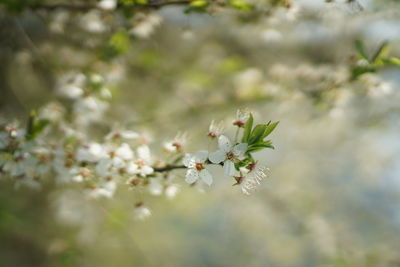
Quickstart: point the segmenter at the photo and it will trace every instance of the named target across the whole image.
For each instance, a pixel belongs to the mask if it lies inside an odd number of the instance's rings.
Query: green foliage
[[[43,2],[42,0],[0,0],[0,5],[4,5],[8,11],[15,13],[19,13],[23,11],[27,8],[31,6],[39,4]]]
[[[129,36],[126,30],[120,30],[112,35],[108,42],[103,48],[102,53],[102,57],[103,59],[108,60],[115,57],[120,55],[128,51],[131,46],[131,44]]]
[[[273,123],[269,122],[266,124],[258,124],[253,129],[253,117],[251,113],[250,116],[245,125],[244,128],[243,136],[241,141],[248,144],[249,147],[247,152],[255,152],[261,150],[265,148],[269,148],[274,149],[271,140],[263,140],[267,137],[272,133],[279,123],[279,121]]]
[[[229,6],[230,6],[236,9],[241,11],[248,12],[254,10],[254,6],[250,3],[240,0],[232,0],[228,2]]]
[[[389,49],[389,43],[386,41],[379,46],[374,53],[369,56],[362,41],[356,39],[355,44],[355,48],[358,53],[358,58],[362,63],[358,62],[352,66],[351,71],[353,81],[360,76],[366,73],[372,73],[383,67],[390,66],[388,65],[400,66],[400,58],[394,57],[388,57]]]
[[[198,12],[205,12],[208,6],[209,6],[209,2],[206,0],[193,0],[195,1],[191,1],[189,5],[185,10],[185,13]]]
[[[38,136],[50,122],[49,120],[39,119],[37,119],[37,116],[35,111],[32,111],[28,120],[26,136],[27,140],[31,140]]]
[[[253,117],[251,113],[250,114],[249,119],[247,120],[245,124],[244,129],[242,140],[243,143],[247,143],[250,137],[250,135],[253,123]]]

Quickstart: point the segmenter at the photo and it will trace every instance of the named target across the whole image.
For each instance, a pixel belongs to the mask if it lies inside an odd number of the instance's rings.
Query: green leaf
[[[352,75],[352,79],[354,80],[358,78],[360,76],[366,73],[376,72],[376,67],[371,65],[367,65],[369,66],[354,66],[351,71]]]
[[[265,124],[259,124],[255,126],[255,127],[251,133],[250,138],[248,143],[250,144],[259,143],[257,142],[262,141],[263,135],[267,127],[267,125]]]
[[[269,135],[276,127],[279,123],[279,121],[275,122],[271,124],[268,124],[263,135],[263,139]]]
[[[376,63],[380,58],[386,56],[389,50],[389,43],[386,41],[382,43],[373,55],[370,60],[370,62]]]
[[[253,115],[250,113],[249,117],[244,126],[243,136],[242,139],[242,143],[247,143],[250,137],[251,129],[252,131],[253,121]]]
[[[400,66],[400,58],[392,57],[383,59],[382,60],[385,65],[391,65]]]
[[[274,146],[272,145],[270,140],[267,140],[269,141],[257,143],[250,146],[249,145],[248,152],[255,152],[260,151],[266,148],[269,148],[274,149]]]
[[[367,53],[366,53],[364,45],[362,41],[360,40],[356,40],[355,43],[355,47],[358,52],[360,56],[368,61],[369,61]]]
[[[43,120],[45,119],[37,120],[36,119],[37,116],[35,111],[31,111],[28,121],[27,130],[26,136],[27,140],[31,140],[38,136],[50,122],[49,120]]]
[[[232,7],[238,10],[246,12],[252,11],[254,8],[254,6],[250,3],[244,1],[238,0],[230,0],[228,4]]]
[[[208,6],[208,1],[204,0],[197,0],[190,2],[190,5],[188,5],[192,8],[199,9],[206,8],[204,7]]]
[[[136,0],[136,3],[140,5],[144,5],[148,4],[148,1],[146,0]]]

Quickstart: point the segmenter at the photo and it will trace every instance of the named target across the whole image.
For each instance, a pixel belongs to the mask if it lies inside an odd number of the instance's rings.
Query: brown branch
[[[167,165],[163,167],[154,167],[154,172],[163,172],[170,171],[176,169],[183,169],[187,167],[183,165]]]
[[[51,11],[57,9],[65,9],[73,11],[84,12],[94,9],[100,10],[105,12],[113,10],[108,10],[100,8],[94,1],[90,3],[44,3],[36,4],[29,7],[34,10],[47,10]],[[150,2],[146,4],[141,4],[129,6],[118,4],[117,9],[123,7],[135,9],[144,9],[148,8],[155,9],[165,6],[174,5],[186,5],[190,3],[190,0],[174,0],[170,1],[160,1]]]

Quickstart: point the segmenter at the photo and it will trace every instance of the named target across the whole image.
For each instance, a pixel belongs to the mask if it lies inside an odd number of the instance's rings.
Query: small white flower
[[[179,193],[180,189],[179,185],[173,184],[169,185],[168,184],[166,188],[165,189],[165,194],[168,199],[172,199]]]
[[[149,192],[153,195],[161,195],[163,191],[163,187],[161,183],[156,179],[152,179],[151,178],[150,183],[148,186]]]
[[[241,109],[237,110],[235,122],[234,120],[233,124],[239,127],[243,127],[245,124],[250,115],[250,112],[248,110],[244,109]]]
[[[81,73],[69,72],[60,77],[59,81],[58,79],[57,93],[61,96],[71,99],[77,99],[81,97],[84,93],[84,92],[83,88],[85,84],[87,79],[85,75]]]
[[[124,160],[132,160],[134,155],[132,149],[131,151],[131,147],[126,143],[123,143],[116,151],[115,153],[116,155],[117,156]]]
[[[211,173],[205,168],[205,163],[207,160],[208,155],[208,151],[203,150],[205,151],[200,151],[193,155],[189,154],[186,155],[183,160],[183,163],[188,169],[186,173],[186,177],[185,181],[190,184],[192,184],[198,180],[200,179],[205,183],[210,186],[212,184],[213,180]]]
[[[104,138],[107,140],[120,138],[125,139],[134,139],[139,138],[139,134],[133,131],[125,130],[116,130],[111,132]]]
[[[87,190],[87,193],[89,197],[94,198],[104,197],[108,198],[112,198],[114,194],[116,189],[116,185],[115,181],[111,180],[109,180],[100,185],[101,186],[91,188]]]
[[[178,133],[172,141],[165,143],[163,147],[166,152],[174,153],[178,152],[182,152],[182,150],[186,142],[187,138],[187,137],[186,133]]]
[[[61,120],[65,113],[65,108],[60,104],[56,102],[51,102],[42,108],[39,113],[39,117],[42,119],[47,119],[51,121],[57,121]]]
[[[138,158],[133,162],[129,162],[126,167],[126,171],[130,174],[138,174],[142,176],[143,177],[147,176],[153,173],[155,171],[154,170],[151,166],[151,157],[149,147],[146,145],[142,145],[137,148],[137,152]]]
[[[102,0],[98,3],[98,7],[105,10],[111,10],[115,9],[117,5],[117,1],[115,0]]]
[[[101,145],[97,143],[92,143],[87,146],[82,147],[78,148],[78,149],[76,153],[76,159],[81,162],[96,162],[105,156],[105,151],[102,145]]]
[[[146,39],[147,38],[154,32],[156,27],[161,24],[162,20],[162,19],[159,15],[155,14],[149,14],[151,15],[147,15],[140,20],[140,22],[135,25],[130,31],[130,33],[140,38]]]
[[[88,12],[81,17],[81,27],[90,32],[95,33],[100,33],[104,32],[107,28],[105,23],[102,21],[101,14],[98,10],[93,10]]]
[[[139,202],[141,203],[137,203],[135,208],[134,211],[134,218],[137,220],[143,220],[150,216],[151,214],[151,213],[150,209],[146,207],[143,203]]]
[[[215,122],[213,119],[209,127],[208,136],[211,138],[216,138],[220,136],[220,135],[223,131],[224,130],[223,123],[222,121],[218,123],[215,123]]]
[[[219,164],[222,162],[224,162],[223,166],[225,174],[228,176],[232,176],[235,174],[235,170],[234,161],[239,158],[243,156],[246,152],[249,146],[245,143],[241,143],[234,146],[232,145],[230,140],[225,136],[221,135],[218,140],[218,148],[219,148],[216,152],[210,153],[209,158],[210,161],[215,164]]]

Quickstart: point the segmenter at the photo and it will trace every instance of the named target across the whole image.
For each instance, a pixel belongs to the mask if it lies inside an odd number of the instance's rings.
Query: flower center
[[[218,135],[214,132],[210,132],[209,131],[208,136],[212,138],[216,138],[217,136]]]
[[[173,142],[172,145],[173,146],[177,148],[178,149],[182,147],[182,144],[178,142]]]
[[[235,156],[233,152],[228,152],[226,155],[226,156],[228,160],[232,160]]]
[[[244,126],[245,122],[242,121],[242,120],[238,120],[233,123],[235,126],[242,127]]]
[[[197,171],[200,171],[204,169],[204,167],[202,163],[196,163],[195,167]]]
[[[138,167],[142,167],[145,166],[145,162],[143,160],[139,159],[140,160],[136,160],[138,161],[136,162],[138,166]]]

